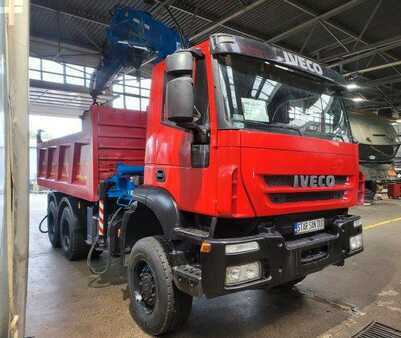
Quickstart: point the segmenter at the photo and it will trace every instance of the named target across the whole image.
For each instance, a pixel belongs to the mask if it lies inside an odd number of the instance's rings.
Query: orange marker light
[[[206,242],[202,242],[200,250],[201,253],[210,253],[212,250],[212,245],[210,243]]]

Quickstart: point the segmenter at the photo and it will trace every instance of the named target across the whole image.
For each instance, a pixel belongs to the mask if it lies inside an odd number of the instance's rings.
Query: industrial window
[[[90,78],[94,70],[94,68],[65,63],[58,63],[54,61],[35,57],[29,57],[29,75],[30,79],[39,80],[63,84],[69,84],[89,87]]]
[[[119,77],[115,80],[112,88],[112,92],[114,96],[118,96],[113,100],[113,107],[118,108],[137,110],[146,111],[149,103],[151,81],[152,80],[140,77],[139,79],[135,76],[124,74]]]
[[[34,57],[29,57],[29,75],[30,79],[39,80],[56,83],[70,85],[74,85],[89,88],[91,77],[96,68],[65,63],[60,63],[50,60]],[[136,76],[128,75],[120,75],[113,83],[110,93],[113,98],[112,104],[114,108],[130,109],[135,110],[146,110],[149,103],[151,79],[140,77],[139,80]]]
[[[85,85],[85,80],[83,76],[85,70],[83,66],[72,65],[66,64],[65,67],[66,79],[66,83],[69,84],[83,86]]]

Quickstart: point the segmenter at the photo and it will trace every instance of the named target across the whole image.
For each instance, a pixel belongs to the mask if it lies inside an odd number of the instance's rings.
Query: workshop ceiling
[[[356,94],[370,99],[358,104],[358,108],[373,109],[388,107],[394,108],[401,105],[401,0],[327,0],[323,1],[307,0],[171,0],[158,1],[152,0],[31,0],[31,55],[53,59],[59,62],[65,62],[91,66],[95,66],[98,62],[105,36],[105,31],[111,18],[110,11],[115,5],[126,5],[151,12],[158,19],[174,27],[174,23],[166,8],[167,6],[190,41],[195,44],[214,32],[223,32],[251,37],[297,52],[334,68],[346,76],[350,80],[357,82],[362,86]]]

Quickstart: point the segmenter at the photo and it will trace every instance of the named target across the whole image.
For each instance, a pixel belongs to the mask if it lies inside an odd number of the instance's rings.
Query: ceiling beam
[[[67,107],[64,105],[58,105],[47,103],[39,103],[29,102],[29,114],[32,115],[50,116],[57,117],[68,117],[77,118],[82,115],[82,114],[85,109],[74,107]]]
[[[313,17],[309,20],[284,32],[283,32],[276,36],[271,38],[266,42],[271,43],[276,42],[284,39],[291,35],[308,27],[308,26],[319,22],[319,21],[326,20],[341,13],[362,3],[368,0],[351,0],[346,3],[340,6],[334,8],[322,14],[318,15],[307,13]],[[288,3],[290,1],[284,1]]]
[[[178,8],[178,4],[170,5],[170,8],[192,17],[195,17],[203,21],[208,24],[213,24],[222,19],[217,17],[198,7],[198,9],[189,2],[185,0],[180,0],[179,3],[180,6]],[[252,31],[248,28],[242,27],[237,25],[229,24],[231,25],[224,24],[220,24],[220,27],[224,28],[240,35],[244,36],[261,41],[265,41],[267,37],[259,32]],[[198,37],[197,41],[193,40],[195,44],[200,39]],[[159,0],[155,0],[159,3],[162,2]]]
[[[43,89],[49,90],[64,91],[72,93],[81,94],[88,94],[89,92],[89,88],[82,86],[67,84],[62,84],[51,82],[38,80],[30,79],[30,87],[38,88]]]
[[[368,81],[367,82],[363,82],[362,85],[376,86],[380,86],[384,85],[397,83],[401,82],[401,76],[397,74],[398,75],[393,75],[377,79]],[[397,94],[398,96],[401,94]]]
[[[368,46],[369,42],[364,40],[364,39],[358,37],[358,35],[346,28],[342,25],[338,23],[329,21],[325,19],[321,21],[323,21],[329,26],[348,36],[351,40],[358,41],[362,44]],[[319,13],[318,13],[314,10],[309,8],[304,5],[299,3],[295,0],[282,0],[285,2],[305,13],[311,16],[316,17],[320,15]],[[389,54],[385,53],[382,54],[393,60],[397,59],[393,56]],[[311,53],[312,55],[316,53],[318,51],[322,51],[322,47],[317,50]],[[334,44],[331,44],[327,46],[325,47],[329,47],[333,45]],[[335,44],[338,45],[336,42]],[[344,40],[343,43],[345,42]]]
[[[342,75],[347,76],[348,76],[356,74],[361,74],[384,69],[391,67],[395,67],[401,65],[401,60],[399,60],[394,62],[393,62],[376,66],[372,67],[370,67],[354,71],[344,74]]]
[[[331,68],[332,67],[351,63],[385,51],[387,51],[401,46],[401,36],[397,36],[397,37],[386,40],[376,43],[368,45],[356,51],[349,53],[345,53],[339,57],[339,55],[331,57],[330,59],[323,59],[322,61],[329,64]]]
[[[240,16],[253,9],[254,9],[259,6],[266,2],[268,0],[256,0],[256,1],[249,5],[243,7],[233,13],[230,14],[220,19],[216,22],[212,24],[212,25],[192,36],[189,40],[192,41],[212,31],[216,28],[233,19]],[[352,0],[355,1],[363,1],[361,0]]]
[[[93,48],[75,44],[72,40],[68,41],[63,40],[65,41],[61,41],[61,49],[69,52],[70,53],[85,53],[89,54],[98,55],[99,51]],[[30,36],[30,41],[34,43],[47,45],[50,47],[58,48],[59,42],[54,37],[38,36],[34,34]]]
[[[85,21],[93,24],[100,25],[104,27],[109,27],[109,22],[108,24],[109,19],[105,17],[98,17],[87,15],[88,16],[82,15],[82,11],[76,9],[68,8],[70,9],[63,8],[63,10],[59,10],[58,8],[54,7],[45,6],[37,4],[31,1],[31,5],[30,3],[31,8],[34,8],[51,12],[55,14],[59,14],[70,17]]]

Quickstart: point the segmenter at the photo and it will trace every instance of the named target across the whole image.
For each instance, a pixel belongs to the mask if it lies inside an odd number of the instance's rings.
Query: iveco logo
[[[319,75],[323,75],[323,70],[319,64],[315,63],[310,60],[289,52],[283,51],[285,62],[286,63],[290,65],[296,66],[308,71],[319,74]]]
[[[294,175],[294,187],[330,187],[335,186],[335,177],[332,175],[326,175],[328,176],[320,175],[321,176],[315,175],[309,175],[311,176],[303,175]]]

